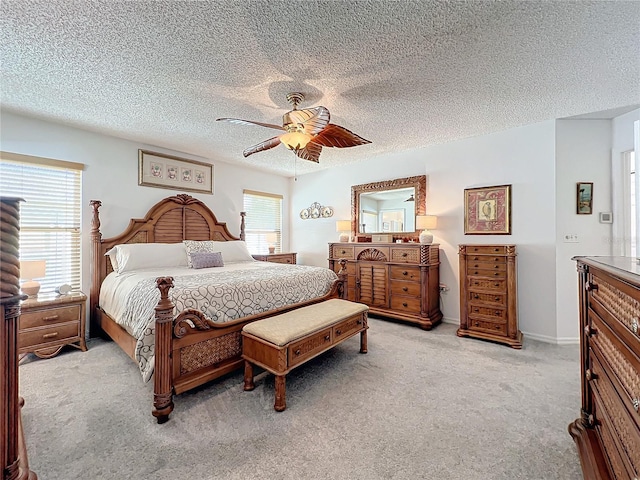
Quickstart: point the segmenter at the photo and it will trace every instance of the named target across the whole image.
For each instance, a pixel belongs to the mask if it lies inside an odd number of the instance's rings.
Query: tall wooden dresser
[[[640,268],[635,258],[623,257],[576,257],[579,280],[581,390],[581,416],[569,425],[569,432],[576,442],[585,480],[596,479],[634,480],[640,478]]]
[[[517,290],[516,245],[459,245],[460,297],[460,325],[456,335],[463,337],[471,337],[503,343],[517,349],[522,348],[522,334],[518,328],[517,305]]]
[[[337,273],[340,269],[339,259],[347,260],[347,285],[345,295],[346,299],[368,305],[372,314],[377,314],[419,325],[423,329],[428,330],[442,321],[442,314],[439,307],[439,244],[401,243],[368,243],[329,243],[329,267]]]

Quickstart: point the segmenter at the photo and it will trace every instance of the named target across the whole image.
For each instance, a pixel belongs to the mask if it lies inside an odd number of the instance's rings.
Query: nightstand
[[[58,354],[64,345],[71,345],[83,351],[87,351],[85,336],[85,307],[87,296],[81,292],[73,292],[67,295],[43,294],[23,301],[20,306],[20,312],[18,338],[18,354],[32,353],[41,358],[50,358]]]
[[[296,257],[297,253],[275,253],[273,254],[267,254],[251,255],[256,260],[277,263],[293,264],[297,264]]]

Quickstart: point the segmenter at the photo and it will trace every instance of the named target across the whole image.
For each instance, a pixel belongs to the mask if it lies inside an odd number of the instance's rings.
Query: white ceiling
[[[281,124],[281,115],[290,109],[285,94],[297,90],[308,97],[302,107],[327,106],[334,122],[373,142],[348,149],[324,148],[318,165],[298,159],[297,174],[382,155],[547,120],[640,104],[640,1],[407,1],[400,0],[326,1],[122,1],[2,0],[0,7],[1,108],[207,158],[213,161],[236,162],[286,175],[294,174],[294,155],[282,146],[243,159],[242,150],[274,135],[274,129],[215,122],[217,117],[232,117]]]

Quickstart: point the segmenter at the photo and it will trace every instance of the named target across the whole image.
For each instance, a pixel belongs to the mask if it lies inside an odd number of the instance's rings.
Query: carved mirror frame
[[[351,230],[355,237],[371,237],[372,233],[359,233],[358,229],[360,205],[360,194],[367,193],[413,187],[415,190],[415,215],[425,215],[426,211],[426,174],[420,176],[416,176],[352,186],[351,191]],[[412,232],[396,232],[395,236],[403,236],[418,235],[417,231]]]

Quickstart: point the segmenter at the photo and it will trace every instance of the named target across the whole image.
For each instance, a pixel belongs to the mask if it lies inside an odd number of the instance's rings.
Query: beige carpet
[[[522,351],[491,343],[455,337],[455,326],[443,324],[428,332],[409,325],[371,318],[368,355],[359,354],[357,336],[292,372],[287,379],[287,410],[279,414],[273,410],[273,376],[263,373],[257,377],[255,391],[243,392],[241,371],[174,400],[176,407],[168,423],[158,426],[151,415],[152,383],[144,384],[135,364],[112,342],[92,340],[86,353],[69,348],[53,359],[26,358],[20,368],[20,393],[26,400],[23,416],[30,463],[40,480],[73,479],[308,479],[569,480],[582,478],[575,447],[566,426],[580,414],[579,346],[556,346],[527,340]]]

